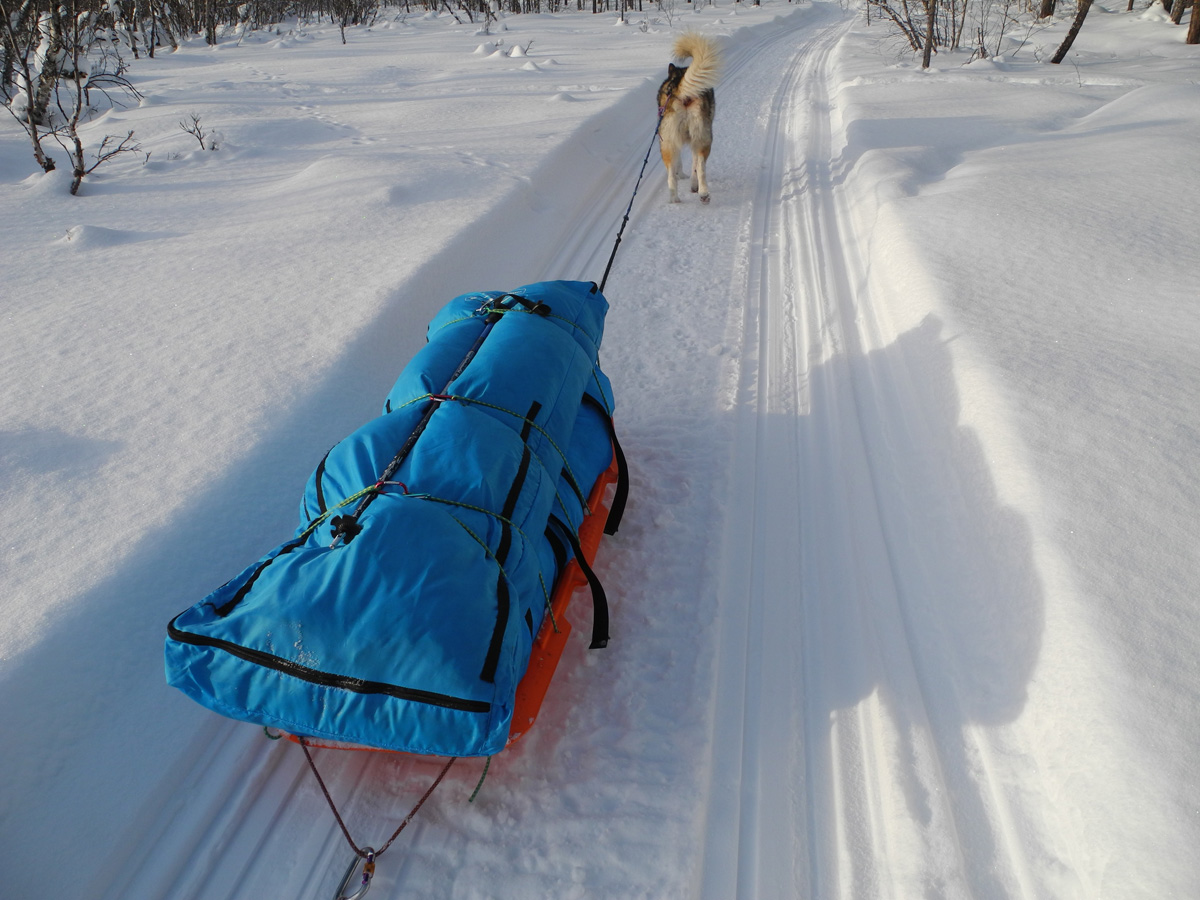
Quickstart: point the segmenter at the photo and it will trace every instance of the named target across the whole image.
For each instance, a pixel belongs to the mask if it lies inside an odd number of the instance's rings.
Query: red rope
[[[369,854],[355,843],[337,808],[325,783],[317,768],[304,738],[299,736],[298,741],[305,755],[306,759],[343,834],[354,853],[360,858],[367,859]],[[432,784],[425,792],[388,840],[381,848],[370,855],[376,858],[389,848],[411,821],[443,779],[457,758],[451,756]]]

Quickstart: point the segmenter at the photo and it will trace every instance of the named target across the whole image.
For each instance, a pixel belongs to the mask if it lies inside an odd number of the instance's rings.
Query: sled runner
[[[569,635],[566,608],[577,587],[590,586],[594,603],[592,648],[608,643],[608,602],[590,567],[603,533],[616,533],[627,488],[622,455],[612,427],[613,395],[597,360],[608,302],[592,282],[533,283],[515,291],[463,294],[444,307],[428,326],[428,342],[407,365],[385,400],[384,412],[333,447],[308,479],[300,506],[300,525],[293,536],[168,624],[166,680],[198,702],[220,714],[287,732],[308,746],[348,746],[449,757],[492,755],[529,730]]]

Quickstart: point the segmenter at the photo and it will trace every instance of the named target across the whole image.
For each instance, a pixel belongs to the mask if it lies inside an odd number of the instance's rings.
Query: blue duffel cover
[[[576,533],[584,515],[584,497],[611,460],[611,388],[597,361],[608,303],[592,282],[535,283],[510,292],[472,293],[453,299],[429,324],[428,341],[399,376],[380,415],[333,447],[309,479],[300,506],[300,526],[294,536],[170,622],[166,644],[166,680],[202,705],[229,717],[279,728],[296,735],[424,754],[474,756],[494,754],[507,743],[517,682],[523,676],[564,552],[563,528]],[[419,435],[385,484],[376,483],[415,432]],[[353,523],[334,541],[335,523]]]

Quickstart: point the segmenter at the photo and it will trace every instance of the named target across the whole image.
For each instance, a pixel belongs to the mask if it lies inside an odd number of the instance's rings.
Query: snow
[[[1200,791],[1194,761],[1200,730],[1198,473],[1200,358],[1195,282],[1200,184],[1187,164],[1200,140],[1196,48],[1157,10],[1094,7],[1066,63],[1046,63],[1070,22],[1010,33],[1001,58],[941,53],[926,72],[881,27],[834,3],[721,4],[674,14],[566,14],[505,16],[489,35],[444,15],[394,15],[367,29],[291,25],[136,61],[127,73],[145,100],[87,125],[87,141],[133,130],[145,153],[105,163],[70,197],[66,171],[42,175],[14,121],[0,125],[0,318],[0,493],[10,521],[0,561],[5,627],[0,633],[0,870],[5,896],[167,898],[330,897],[350,856],[298,749],[201,709],[163,683],[164,624],[292,531],[303,480],[332,443],[373,415],[434,311],[456,294],[558,277],[599,280],[654,130],[654,95],[678,31],[696,27],[725,43],[709,203],[667,204],[662,166],[652,155],[605,292],[612,304],[603,353],[634,482],[626,524],[601,547],[598,569],[614,605],[611,647],[587,652],[586,605],[536,727],[495,761],[474,804],[482,761],[461,760],[379,866],[372,897],[1186,898],[1200,896]],[[317,759],[359,842],[383,841],[436,774],[438,762],[328,751]],[[206,150],[179,126],[194,114],[218,149]]]

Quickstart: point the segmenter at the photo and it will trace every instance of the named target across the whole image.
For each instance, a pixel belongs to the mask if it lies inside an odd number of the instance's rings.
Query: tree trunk
[[[1186,0],[1174,0],[1170,14],[1170,18],[1173,24],[1179,25],[1188,4]]]
[[[215,0],[206,0],[202,12],[206,43],[210,46],[216,46],[218,42],[216,29],[217,27],[217,19],[215,5]]]
[[[24,71],[28,69],[29,53],[30,48],[18,39],[26,33],[26,28],[31,18],[39,15],[34,0],[23,0],[15,10],[10,8],[9,4],[0,0],[0,13],[3,17],[0,26],[3,30],[3,36],[0,40],[0,87],[6,96],[13,86],[12,75],[19,67]]]
[[[1060,64],[1066,56],[1074,42],[1091,7],[1093,0],[1080,0],[1079,10],[1065,39],[1051,60],[1052,64]]]
[[[1056,6],[1056,0],[1042,0],[1038,16],[1039,19],[1043,19],[1051,17],[1054,15]]]
[[[43,35],[44,59],[36,83],[30,117],[37,125],[46,127],[49,117],[49,107],[59,75],[58,59],[62,48],[62,37],[59,19],[56,12],[44,16],[39,26]]]
[[[924,69],[928,69],[931,63],[935,31],[935,23],[937,0],[924,0],[927,21],[926,22],[922,67]]]
[[[12,74],[16,67],[17,62],[10,47],[7,30],[0,41],[0,94],[4,99],[8,98],[12,83]],[[7,10],[0,3],[0,15],[7,21],[8,17]]]
[[[36,81],[31,66],[31,58],[34,54],[33,48],[26,42],[22,43],[18,36],[29,15],[36,14],[36,10],[28,0],[15,14],[0,0],[0,27],[5,45],[11,54],[11,64],[19,67],[20,87],[25,99],[24,120],[19,120],[30,138],[36,161],[45,172],[53,171],[56,167],[54,160],[45,154],[41,142],[39,124],[34,115],[35,96],[34,91]]]
[[[1194,0],[1192,5],[1190,21],[1186,41],[1189,44],[1200,44],[1200,0]]]

